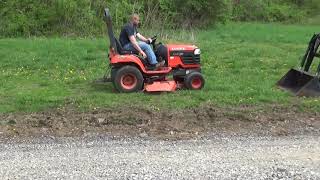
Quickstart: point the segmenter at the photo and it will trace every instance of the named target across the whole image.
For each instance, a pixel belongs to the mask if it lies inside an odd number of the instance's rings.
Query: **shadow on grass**
[[[110,82],[94,82],[96,81],[90,83],[90,85],[91,89],[90,87],[89,92],[104,92],[115,93],[117,92],[114,88],[112,83]]]

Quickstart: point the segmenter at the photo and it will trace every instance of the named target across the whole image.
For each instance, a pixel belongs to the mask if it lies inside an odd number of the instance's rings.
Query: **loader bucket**
[[[308,87],[312,89],[313,89],[314,83],[318,83],[317,82],[312,80],[316,77],[312,75],[300,70],[292,69],[290,70],[289,70],[287,74],[284,76],[277,82],[277,86],[282,89],[289,91],[296,95],[301,95],[308,91]],[[313,92],[316,90],[310,90]],[[317,91],[319,91],[318,94],[320,91],[320,89]],[[313,93],[309,92],[312,94],[315,94]]]
[[[319,77],[315,77],[311,80],[296,93],[297,96],[302,96],[311,97],[320,96],[320,82]]]

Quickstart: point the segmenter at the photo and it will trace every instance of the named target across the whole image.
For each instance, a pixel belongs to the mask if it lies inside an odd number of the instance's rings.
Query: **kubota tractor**
[[[160,43],[156,43],[157,36],[152,38],[152,42],[151,44],[159,62],[160,61],[165,60],[165,66],[156,70],[151,70],[147,60],[145,59],[136,52],[124,50],[114,34],[112,26],[112,21],[108,7],[105,10],[105,21],[107,26],[108,34],[110,40],[109,57],[111,69],[111,76],[110,80],[118,91],[127,93],[132,92],[144,91],[151,92],[174,91],[178,88],[185,88],[193,90],[199,90],[203,88],[205,81],[201,73],[200,56],[200,49],[193,45],[176,45],[170,44],[164,45]],[[169,75],[172,75],[172,80],[167,79]]]

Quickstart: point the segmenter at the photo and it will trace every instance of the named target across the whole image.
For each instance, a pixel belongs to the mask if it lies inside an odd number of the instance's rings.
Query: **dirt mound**
[[[319,113],[311,112],[300,112],[298,108],[292,107],[288,108],[275,106],[261,108],[252,106],[232,108],[220,108],[213,105],[204,105],[197,108],[189,108],[181,110],[174,110],[150,108],[145,108],[130,106],[119,108],[111,108],[97,109],[85,112],[81,112],[71,108],[56,109],[44,112],[30,113],[18,113],[4,114],[0,115],[0,136],[73,136],[84,135],[92,133],[110,133],[114,135],[152,136],[169,138],[172,137],[190,137],[209,132],[239,133],[283,135],[299,133],[315,132],[319,132],[320,126],[320,118]]]

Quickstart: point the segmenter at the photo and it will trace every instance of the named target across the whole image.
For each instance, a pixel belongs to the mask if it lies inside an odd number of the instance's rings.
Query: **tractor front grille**
[[[192,51],[174,51],[169,54],[172,56],[180,56],[183,63],[184,64],[188,65],[193,64],[200,64],[200,55],[194,55],[194,52]]]
[[[200,55],[194,55],[194,53],[192,52],[185,52],[181,57],[182,60],[184,64],[200,64]]]

